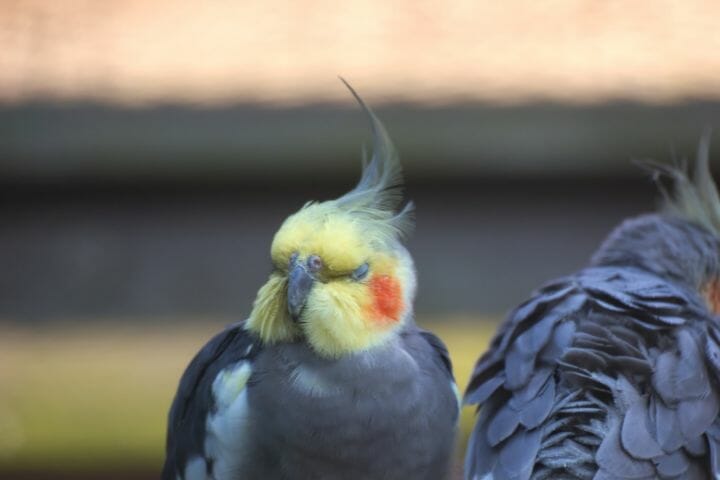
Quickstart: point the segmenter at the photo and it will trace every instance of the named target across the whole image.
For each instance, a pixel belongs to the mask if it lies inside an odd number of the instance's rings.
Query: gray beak
[[[302,310],[305,305],[308,296],[311,290],[315,280],[311,274],[306,269],[305,265],[297,264],[292,269],[289,275],[287,299],[288,303],[288,310],[293,320],[297,321]]]

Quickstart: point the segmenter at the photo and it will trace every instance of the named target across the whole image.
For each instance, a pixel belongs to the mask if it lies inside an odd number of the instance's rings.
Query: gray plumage
[[[201,457],[209,479],[254,479],[309,480],[331,479],[366,480],[442,479],[446,473],[454,444],[455,427],[458,411],[457,400],[450,387],[452,379],[447,350],[437,337],[410,324],[395,342],[373,350],[336,360],[322,359],[302,342],[262,347],[251,339],[240,323],[230,327],[207,344],[191,363],[184,375],[170,413],[166,462],[163,473],[163,480],[182,478],[189,461]],[[205,445],[207,418],[218,412],[211,385],[220,371],[246,360],[251,362],[253,372],[247,384],[248,413],[247,430],[236,433],[246,444],[234,471],[219,471]],[[324,391],[317,391],[297,377],[311,371],[317,387],[325,385]]]
[[[206,432],[206,424],[207,418],[215,408],[212,387],[213,382],[223,369],[242,361],[253,361],[259,350],[260,345],[242,329],[240,323],[229,327],[211,339],[196,355],[186,369],[181,379],[168,416],[168,423],[166,447],[166,458],[163,470],[162,478],[168,480],[180,476],[191,458],[203,455]]]
[[[169,414],[164,480],[441,480],[447,473],[454,445],[459,408],[449,355],[440,338],[415,326],[412,309],[416,282],[412,259],[400,241],[411,225],[411,206],[402,207],[401,166],[382,124],[354,93],[370,118],[375,140],[374,153],[357,187],[337,200],[308,204],[285,222],[273,241],[271,255],[275,269],[259,292],[249,320],[231,326],[211,340],[194,358],[183,375]]]
[[[466,403],[479,405],[479,411],[466,456],[466,479],[481,480],[577,479],[588,480],[655,479],[720,479],[720,412],[720,327],[709,297],[720,274],[720,244],[718,237],[720,202],[708,172],[707,137],[702,142],[693,181],[683,170],[663,167],[656,172],[672,176],[676,189],[662,213],[642,216],[622,223],[609,237],[594,256],[589,267],[576,274],[548,283],[510,314],[477,364],[465,396]]]

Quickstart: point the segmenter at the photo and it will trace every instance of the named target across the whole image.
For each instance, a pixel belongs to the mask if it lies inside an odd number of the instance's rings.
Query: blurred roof
[[[295,104],[350,99],[334,80],[339,73],[362,88],[363,94],[377,103],[383,99],[441,104],[468,100],[504,103],[543,99],[577,102],[594,102],[622,98],[653,102],[666,102],[693,98],[716,99],[720,97],[720,35],[716,35],[720,3],[710,0],[686,1],[660,0],[638,2],[579,0],[479,2],[472,0],[439,3],[408,0],[389,2],[383,0],[340,2],[328,0],[240,2],[230,0],[207,2],[124,0],[50,2],[42,0],[0,2],[0,103],[13,103],[41,99],[86,100],[126,104],[169,103],[275,102]]]
[[[633,2],[582,0],[448,2],[365,0],[351,2],[218,0],[199,2],[160,0],[8,0],[0,1],[0,164],[0,252],[6,252],[0,279],[0,313],[14,318],[135,313],[241,312],[267,271],[265,258],[258,255],[289,208],[309,199],[333,198],[356,181],[362,140],[369,134],[365,119],[335,75],[344,75],[377,111],[401,153],[411,196],[419,205],[418,236],[412,248],[423,276],[420,309],[501,311],[549,276],[573,270],[582,263],[599,239],[621,217],[650,208],[652,196],[641,172],[630,166],[629,157],[667,160],[674,148],[678,155],[692,155],[703,127],[720,119],[720,41],[716,26],[720,3],[658,0]]]

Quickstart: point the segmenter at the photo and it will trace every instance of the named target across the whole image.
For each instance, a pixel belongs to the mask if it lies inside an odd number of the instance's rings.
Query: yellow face
[[[318,354],[328,357],[336,357],[370,348],[387,340],[401,325],[412,301],[415,284],[412,262],[405,249],[399,246],[388,248],[386,240],[375,235],[367,223],[359,220],[352,213],[336,210],[331,202],[309,205],[286,220],[274,238],[271,253],[275,270],[268,281],[259,291],[247,327],[267,343],[292,341],[304,338]]]

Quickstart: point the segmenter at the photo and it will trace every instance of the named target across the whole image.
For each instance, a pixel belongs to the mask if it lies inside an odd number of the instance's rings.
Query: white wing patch
[[[205,460],[201,457],[194,457],[187,462],[182,480],[207,480],[207,471],[206,464]]]
[[[219,372],[214,381],[212,387],[213,394],[218,410],[223,410],[229,408],[243,391],[252,371],[250,363],[246,361],[242,361],[234,365]]]
[[[215,413],[208,416],[206,428],[205,453],[213,461],[213,479],[220,480],[236,476],[239,468],[247,454],[249,412],[246,385],[252,371],[250,363],[246,361],[242,361],[219,372],[212,385],[212,392],[218,409]]]

